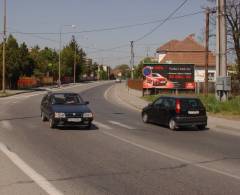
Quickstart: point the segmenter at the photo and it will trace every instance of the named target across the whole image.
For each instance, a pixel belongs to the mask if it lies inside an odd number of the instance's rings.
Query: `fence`
[[[140,80],[133,80],[129,79],[128,82],[128,87],[132,89],[139,90],[141,90],[142,92],[143,88],[143,80],[138,79]]]
[[[37,79],[34,77],[20,77],[17,83],[18,88],[21,89],[30,88],[37,87],[38,83]]]
[[[52,85],[53,83],[53,77],[43,77],[39,78],[33,77],[20,77],[18,81],[17,82],[17,87],[20,89],[25,89],[32,88],[44,85]]]

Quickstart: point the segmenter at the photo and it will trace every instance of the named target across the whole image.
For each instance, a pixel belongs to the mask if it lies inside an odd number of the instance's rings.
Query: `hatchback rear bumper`
[[[177,126],[190,126],[203,125],[207,126],[207,116],[197,116],[193,117],[176,117],[175,120]]]

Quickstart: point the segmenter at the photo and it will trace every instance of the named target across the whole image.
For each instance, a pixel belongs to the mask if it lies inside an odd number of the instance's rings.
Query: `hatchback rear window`
[[[196,108],[202,108],[203,106],[200,100],[198,99],[182,99],[180,100],[181,104],[181,108],[183,109]]]

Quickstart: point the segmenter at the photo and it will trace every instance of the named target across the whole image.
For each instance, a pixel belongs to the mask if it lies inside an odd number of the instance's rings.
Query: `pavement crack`
[[[201,161],[193,164],[208,164],[209,163],[222,161],[229,160],[240,160],[240,157],[224,157],[222,158],[209,160],[203,161]]]
[[[0,119],[0,122],[5,121],[19,120],[29,119],[38,118],[40,117],[40,115],[37,115],[33,116],[28,116],[20,117],[6,118]]]
[[[183,168],[188,166],[190,164],[182,164],[175,166],[165,167],[153,169],[147,169],[136,171],[126,171],[111,173],[94,174],[80,175],[73,176],[58,178],[52,179],[48,179],[48,181],[65,181],[70,180],[81,179],[93,177],[99,177],[118,176],[136,174],[144,173],[149,172],[155,172],[163,170],[174,170]]]
[[[32,180],[21,180],[23,181],[19,180],[21,181],[11,182],[13,183],[4,184],[0,185],[0,188],[4,188],[9,187],[16,185],[31,184],[35,182]]]

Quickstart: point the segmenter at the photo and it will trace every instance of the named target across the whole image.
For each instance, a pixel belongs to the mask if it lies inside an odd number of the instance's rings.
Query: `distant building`
[[[159,47],[156,51],[158,55],[158,62],[163,64],[167,63],[180,64],[194,64],[195,70],[195,82],[204,82],[205,78],[205,47],[196,41],[193,34],[191,34],[183,40],[172,40],[163,45]],[[215,81],[216,77],[216,62],[215,55],[211,52],[209,52],[208,61],[208,76],[210,81]]]

